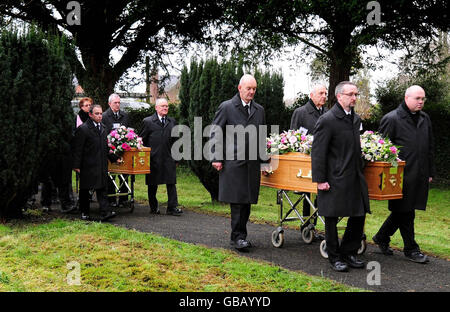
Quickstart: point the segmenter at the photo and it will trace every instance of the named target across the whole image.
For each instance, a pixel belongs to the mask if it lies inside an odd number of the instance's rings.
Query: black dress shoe
[[[393,255],[393,250],[390,248],[388,243],[384,243],[378,240],[379,239],[375,236],[373,236],[372,240],[377,244],[382,254],[387,255]]]
[[[115,211],[111,211],[107,213],[102,215],[100,220],[102,221],[106,221],[116,216],[116,212]]]
[[[235,241],[231,240],[230,243],[230,245],[235,248],[239,251],[248,251],[248,249],[250,246],[249,242],[245,240],[241,239],[239,239]]]
[[[423,254],[419,251],[414,251],[410,253],[404,255],[410,260],[417,263],[421,263],[424,264],[429,262],[429,260],[427,256]]]
[[[82,213],[81,216],[81,220],[85,221],[89,221],[90,219],[89,215],[87,214]]]
[[[168,208],[166,212],[167,216],[168,215],[180,216],[182,212],[181,209],[177,208]]]
[[[353,255],[344,255],[343,257],[342,255],[342,260],[350,266],[350,267],[355,268],[363,268],[365,267],[365,263],[357,258]]]
[[[336,271],[339,272],[348,272],[349,270],[348,265],[345,263],[338,260],[339,261],[330,262],[331,268]]]
[[[160,214],[160,209],[158,208],[150,208],[150,213],[153,214]]]

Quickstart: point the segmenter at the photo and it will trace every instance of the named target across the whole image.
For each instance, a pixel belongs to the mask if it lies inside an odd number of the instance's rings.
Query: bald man
[[[238,93],[231,99],[220,104],[212,124],[221,129],[224,136],[224,142],[223,155],[212,160],[212,166],[219,171],[219,201],[230,203],[231,215],[231,237],[230,245],[240,251],[247,251],[252,245],[247,239],[247,230],[246,225],[249,219],[251,204],[256,204],[258,200],[260,184],[260,166],[259,149],[265,150],[265,137],[262,141],[262,146],[255,144],[257,151],[250,150],[253,142],[259,142],[258,127],[265,124],[265,115],[264,108],[253,100],[257,87],[257,83],[254,77],[248,74],[242,76],[238,86]],[[244,135],[244,144],[234,139],[240,134],[231,134],[227,137],[227,129],[242,126],[246,128],[256,128],[255,132],[250,131]],[[219,134],[212,130],[211,141],[216,142]],[[257,156],[252,158],[252,153]]]
[[[434,142],[430,117],[422,111],[425,101],[425,91],[419,86],[415,85],[406,89],[404,101],[398,108],[385,115],[381,120],[379,131],[390,138],[393,143],[400,146],[399,158],[406,161],[403,184],[403,199],[389,200],[388,207],[391,213],[373,239],[378,245],[382,253],[386,255],[392,255],[393,251],[389,246],[390,238],[399,228],[404,244],[403,254],[411,261],[419,263],[425,263],[429,261],[427,256],[422,254],[414,236],[414,228],[415,210],[425,210],[427,202],[429,185],[434,174],[433,153]]]

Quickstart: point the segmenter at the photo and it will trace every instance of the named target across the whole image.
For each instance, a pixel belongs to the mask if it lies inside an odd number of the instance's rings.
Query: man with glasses
[[[400,146],[399,158],[406,161],[404,172],[403,189],[403,199],[389,200],[388,207],[391,213],[373,239],[378,245],[382,253],[386,255],[392,255],[393,251],[389,246],[390,238],[399,228],[404,244],[403,254],[411,261],[419,263],[425,263],[429,261],[427,256],[422,254],[418,245],[414,238],[414,228],[415,210],[425,210],[427,204],[429,185],[434,174],[433,153],[434,142],[430,117],[422,111],[425,101],[425,91],[420,86],[414,85],[406,89],[404,102],[395,109],[383,117],[380,124],[379,131],[390,138],[393,143]]]
[[[361,245],[365,218],[365,214],[370,211],[367,185],[363,173],[363,160],[361,156],[360,135],[361,118],[353,111],[358,95],[358,90],[355,84],[348,81],[343,81],[336,86],[335,93],[338,102],[326,113],[320,117],[315,126],[311,157],[312,163],[312,181],[318,184],[318,211],[320,215],[325,217],[325,232],[326,248],[332,269],[339,272],[347,272],[349,266],[355,268],[364,268],[365,264],[355,256]],[[339,217],[348,217],[347,226],[340,245],[338,240],[337,223]]]

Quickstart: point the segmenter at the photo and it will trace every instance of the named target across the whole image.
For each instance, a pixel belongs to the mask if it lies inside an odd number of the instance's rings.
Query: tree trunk
[[[334,43],[329,51],[330,63],[329,73],[330,72],[329,80],[328,99],[328,107],[330,108],[334,105],[336,101],[335,92],[335,88],[340,82],[349,80],[351,70],[352,66],[352,61],[356,54],[357,56],[357,51],[354,51],[351,41],[351,32],[347,34],[342,30],[336,32],[338,35],[334,39]]]
[[[102,106],[104,112],[109,106],[108,103],[108,98],[110,94],[114,93],[114,88],[117,81],[119,79],[112,68],[108,66],[109,67],[96,66],[92,64],[90,69],[84,72],[80,80],[81,85],[84,90],[86,95],[90,97],[94,100],[94,104],[98,104]]]

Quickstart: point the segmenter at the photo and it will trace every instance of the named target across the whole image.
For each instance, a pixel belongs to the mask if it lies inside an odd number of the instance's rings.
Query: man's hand
[[[330,186],[328,182],[323,182],[325,183],[318,183],[317,185],[318,189],[324,191],[328,191],[330,188]]]
[[[431,183],[433,179],[432,177],[429,177],[429,183]]]
[[[80,173],[80,169],[78,168],[74,168],[73,170],[78,173]]]
[[[223,167],[223,166],[222,162],[213,162],[212,165],[217,171],[221,171]]]

